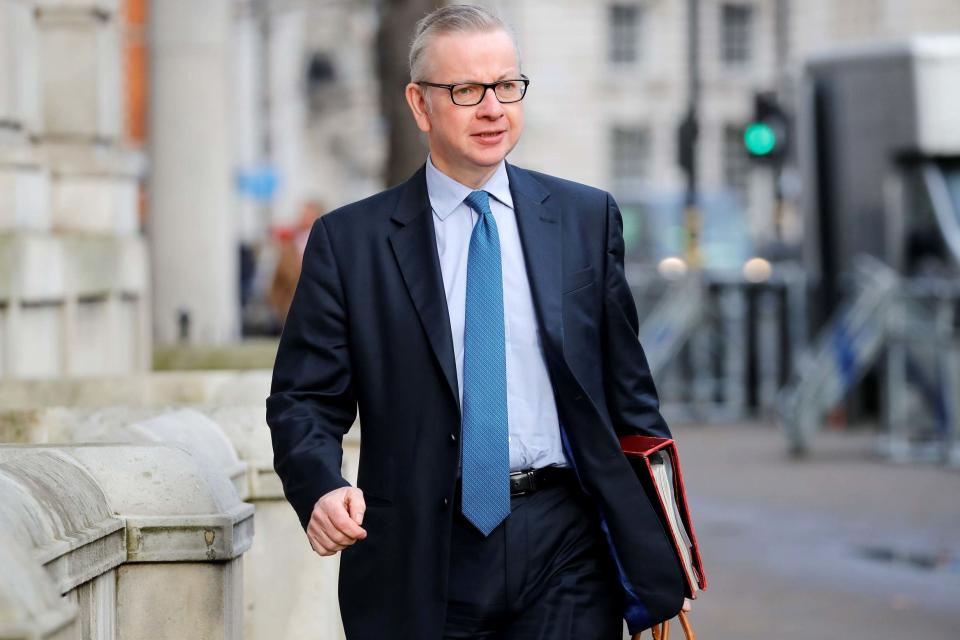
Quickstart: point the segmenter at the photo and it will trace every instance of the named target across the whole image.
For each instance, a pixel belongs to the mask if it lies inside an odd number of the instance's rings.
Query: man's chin
[[[489,147],[481,149],[477,149],[471,156],[473,163],[479,166],[488,167],[492,167],[500,163],[508,154],[511,148],[508,144],[502,144],[495,147]]]

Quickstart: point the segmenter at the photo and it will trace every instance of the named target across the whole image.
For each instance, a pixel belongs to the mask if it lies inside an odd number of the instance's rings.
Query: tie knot
[[[465,199],[465,202],[480,215],[490,214],[489,197],[486,191],[479,190],[471,192]]]

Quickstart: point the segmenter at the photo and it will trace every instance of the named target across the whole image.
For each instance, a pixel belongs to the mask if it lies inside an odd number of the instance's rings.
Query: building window
[[[744,129],[740,126],[728,125],[724,127],[722,146],[722,165],[724,185],[740,196],[745,202],[748,196],[751,162],[746,150],[743,139]]]
[[[750,5],[736,4],[723,4],[722,9],[722,23],[721,53],[724,64],[728,66],[741,67],[749,65],[752,57],[753,19],[753,9]]]
[[[642,14],[640,6],[628,4],[614,4],[609,7],[608,16],[608,29],[609,33],[608,42],[608,58],[611,63],[619,65],[628,65],[637,63],[641,58],[641,34]]]
[[[631,127],[615,126],[611,131],[611,155],[612,177],[616,189],[638,188],[649,175],[651,156],[651,142],[649,129],[642,127]]]

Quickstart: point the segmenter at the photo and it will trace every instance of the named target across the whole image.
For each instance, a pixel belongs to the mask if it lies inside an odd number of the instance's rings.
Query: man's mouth
[[[481,132],[473,134],[474,137],[478,138],[482,141],[487,142],[491,142],[498,141],[502,137],[506,130],[499,130],[497,131]]]

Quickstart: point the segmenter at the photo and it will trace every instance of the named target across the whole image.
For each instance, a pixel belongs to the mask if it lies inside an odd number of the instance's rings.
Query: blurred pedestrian
[[[292,227],[281,227],[274,230],[274,238],[277,249],[276,265],[269,292],[270,305],[282,326],[285,322],[287,314],[300,276],[303,257],[312,224],[324,213],[323,205],[315,200],[308,200],[303,203],[298,219]]]

